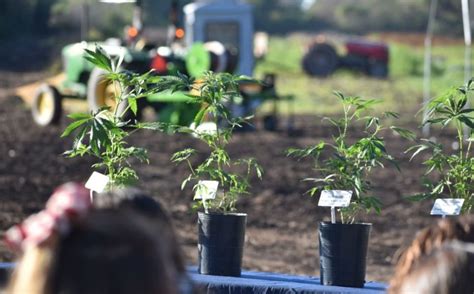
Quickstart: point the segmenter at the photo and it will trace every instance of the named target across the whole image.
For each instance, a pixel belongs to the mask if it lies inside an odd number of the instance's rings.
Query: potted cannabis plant
[[[190,85],[193,100],[203,106],[196,116],[192,128],[181,128],[180,131],[191,133],[204,142],[209,148],[208,156],[195,167],[190,159],[197,151],[189,148],[175,153],[172,157],[173,162],[187,162],[191,173],[182,183],[183,189],[189,181],[194,182],[195,198],[195,207],[204,209],[198,213],[198,248],[199,260],[198,269],[201,274],[233,276],[240,276],[247,214],[237,212],[236,205],[239,197],[249,193],[249,176],[254,171],[260,179],[263,171],[254,159],[245,159],[233,160],[229,155],[226,149],[235,128],[240,127],[248,118],[232,117],[229,108],[233,101],[240,98],[239,83],[249,79],[226,73],[216,74],[208,71],[199,82]],[[240,167],[244,169],[244,173],[237,173],[232,170]]]
[[[63,132],[62,137],[74,135],[74,142],[71,150],[64,152],[68,157],[85,156],[93,156],[98,160],[92,167],[101,171],[108,177],[108,189],[134,184],[138,179],[136,171],[132,168],[130,159],[134,158],[144,162],[148,162],[146,149],[129,145],[126,140],[131,134],[141,129],[162,130],[163,126],[158,122],[138,122],[130,118],[130,113],[137,114],[138,100],[149,95],[163,90],[168,87],[167,80],[154,75],[150,72],[139,74],[121,70],[122,57],[112,58],[98,45],[94,50],[86,50],[86,59],[97,67],[105,71],[107,77],[104,82],[109,83],[114,90],[112,106],[105,106],[91,113],[74,113],[69,115],[72,121]]]
[[[300,158],[310,157],[314,162],[316,177],[304,179],[311,182],[313,186],[308,192],[312,197],[325,190],[345,190],[353,194],[350,205],[339,209],[340,217],[340,222],[320,222],[319,227],[320,261],[321,282],[325,285],[335,285],[353,287],[363,287],[365,280],[365,269],[369,235],[371,228],[371,223],[358,222],[360,215],[372,211],[380,212],[382,204],[379,198],[368,194],[373,189],[368,177],[378,168],[383,168],[385,162],[395,163],[393,157],[387,153],[384,139],[380,134],[386,127],[382,126],[380,117],[365,115],[377,101],[358,97],[348,97],[336,91],[337,96],[342,104],[343,112],[343,117],[338,119],[325,118],[338,129],[331,141],[322,141],[315,145],[302,149],[288,149],[288,155]],[[361,137],[353,142],[354,136],[348,135],[351,128],[359,121],[363,123],[363,131]],[[390,127],[404,136],[410,136],[409,132],[396,127]],[[391,112],[386,112],[383,116],[396,118],[398,114]],[[327,158],[322,156],[323,151],[325,156],[331,155]]]
[[[474,159],[471,155],[471,147],[474,140],[473,132],[474,124],[474,108],[466,108],[470,94],[474,91],[473,79],[460,88],[450,90],[439,97],[432,99],[426,106],[427,119],[423,124],[439,125],[444,128],[449,127],[453,128],[456,132],[456,137],[453,146],[456,151],[452,152],[448,152],[441,144],[429,139],[421,139],[420,143],[408,149],[407,152],[412,152],[411,160],[422,152],[428,151],[432,153],[429,156],[423,163],[426,167],[426,171],[425,175],[432,174],[437,174],[438,179],[435,183],[426,178],[424,184],[428,191],[409,197],[413,200],[421,200],[441,198],[455,198],[464,199],[462,213],[471,213],[474,208]]]

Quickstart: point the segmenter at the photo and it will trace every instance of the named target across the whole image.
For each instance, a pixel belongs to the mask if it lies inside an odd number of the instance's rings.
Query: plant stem
[[[471,148],[472,140],[469,140],[467,149],[465,155],[466,159],[470,157],[469,156]]]
[[[464,156],[463,147],[464,133],[462,124],[460,121],[456,121],[456,125],[458,136],[459,147],[460,151],[459,150],[461,162],[465,161],[464,160],[463,158]]]
[[[348,125],[348,114],[350,110],[350,106],[348,107],[347,108],[344,104],[344,120],[343,124],[344,124],[342,136],[341,136],[343,140],[342,141],[345,139],[347,131]]]
[[[114,113],[114,119],[117,118],[118,110],[119,107],[118,107],[121,101],[122,97],[121,98],[122,92],[122,90],[119,96],[117,88],[117,83],[115,82],[118,82],[118,87],[122,88],[120,81],[121,80],[114,81],[116,80],[112,80],[112,81],[114,88],[114,97],[116,105],[116,106],[113,113]],[[122,115],[119,116],[122,117]]]

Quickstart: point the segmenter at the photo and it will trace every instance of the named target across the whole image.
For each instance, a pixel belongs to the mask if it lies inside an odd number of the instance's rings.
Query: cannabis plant
[[[437,173],[440,179],[434,183],[426,178],[424,184],[428,191],[409,198],[413,200],[434,199],[442,197],[459,198],[465,199],[462,212],[466,213],[470,213],[474,206],[474,159],[471,155],[471,146],[474,139],[473,132],[474,125],[473,108],[466,108],[470,93],[473,93],[473,80],[471,80],[460,88],[450,90],[439,97],[432,99],[426,106],[427,119],[423,124],[439,125],[444,128],[450,126],[456,130],[456,141],[454,145],[457,145],[458,150],[453,153],[447,152],[443,145],[427,139],[421,139],[421,144],[413,146],[406,151],[413,152],[411,159],[412,159],[423,151],[431,151],[430,157],[422,163],[426,166],[426,171],[425,175],[432,173]]]
[[[142,123],[128,118],[127,113],[133,112],[136,116],[138,109],[138,100],[152,94],[169,88],[169,79],[155,76],[151,71],[143,74],[133,73],[122,69],[122,57],[112,58],[100,47],[96,46],[95,50],[86,50],[86,59],[97,67],[106,71],[106,82],[111,84],[115,90],[114,98],[116,107],[105,106],[94,112],[88,113],[74,113],[68,116],[73,120],[63,132],[62,138],[74,134],[74,142],[71,150],[64,152],[67,156],[72,157],[89,155],[97,158],[97,162],[91,167],[103,171],[109,178],[110,186],[122,186],[134,183],[138,178],[136,171],[132,168],[130,159],[134,158],[144,162],[148,162],[146,149],[129,145],[126,140],[131,134],[141,129],[161,130],[164,126],[157,122]]]
[[[199,82],[193,84],[183,85],[190,88],[191,96],[195,103],[199,103],[202,107],[195,117],[193,128],[180,128],[179,131],[193,134],[205,143],[209,149],[209,154],[199,165],[193,166],[190,158],[198,152],[191,147],[177,152],[171,157],[174,163],[187,162],[191,173],[182,183],[182,190],[189,181],[210,180],[219,182],[219,189],[215,199],[207,199],[197,200],[195,207],[204,206],[206,212],[212,211],[224,213],[236,211],[236,203],[240,196],[248,194],[249,186],[249,177],[254,170],[260,179],[263,171],[253,158],[233,160],[227,152],[226,147],[232,137],[233,131],[248,121],[249,117],[233,117],[229,109],[231,104],[242,99],[239,89],[239,83],[248,82],[249,78],[242,76],[237,76],[227,73],[219,73],[207,72]],[[230,171],[243,165],[246,170],[241,174]],[[200,127],[203,122],[211,124],[212,128],[205,130]],[[194,190],[199,189],[199,181],[194,186]]]
[[[322,141],[315,145],[301,149],[292,148],[287,151],[287,155],[299,158],[310,157],[314,162],[315,177],[303,179],[311,182],[314,186],[307,192],[313,197],[323,190],[348,190],[353,192],[352,202],[348,207],[339,209],[342,223],[353,223],[361,212],[369,212],[373,210],[380,214],[382,204],[379,198],[368,194],[372,188],[369,176],[376,168],[383,168],[386,162],[393,164],[398,168],[394,159],[386,150],[384,138],[380,135],[385,128],[381,123],[381,118],[374,116],[367,116],[366,113],[370,111],[377,100],[346,96],[339,92],[335,92],[342,105],[344,116],[338,119],[324,118],[337,128],[337,132],[330,141]],[[359,121],[363,124],[363,136],[352,143],[354,136],[350,136],[349,132]],[[389,128],[405,137],[413,136],[409,131],[393,126]],[[391,112],[385,112],[383,117],[398,118],[398,114]],[[330,156],[326,158],[321,156],[324,151]]]

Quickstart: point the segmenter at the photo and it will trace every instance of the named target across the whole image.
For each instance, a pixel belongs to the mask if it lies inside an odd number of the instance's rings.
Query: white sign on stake
[[[103,174],[94,171],[90,177],[87,181],[85,185],[86,188],[96,192],[98,193],[102,193],[105,189],[107,185],[109,182],[109,177]]]
[[[211,199],[215,199],[217,193],[219,181],[206,181],[202,180],[201,182],[200,180],[196,186],[196,192],[194,198],[196,200],[202,199],[203,200]]]
[[[319,198],[318,206],[327,207],[346,207],[350,205],[350,203],[352,195],[352,191],[340,190],[323,190],[321,193],[320,200]]]
[[[464,199],[456,198],[438,198],[440,199],[436,199],[431,211],[430,215],[440,215],[444,217],[447,215],[459,215],[461,211],[464,201]]]
[[[211,135],[216,133],[217,131],[217,125],[213,122],[203,122],[196,127],[195,123],[193,122],[190,127],[190,128],[194,130],[193,136],[195,137],[199,137],[202,135],[206,134]]]
[[[352,195],[352,191],[340,190],[322,190],[318,205],[324,207],[331,207],[331,222],[336,224],[336,207],[346,207],[350,205]]]

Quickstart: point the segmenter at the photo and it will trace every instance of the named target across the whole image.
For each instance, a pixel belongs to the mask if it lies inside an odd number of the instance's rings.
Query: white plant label
[[[107,185],[109,182],[109,177],[103,174],[94,171],[90,177],[87,181],[85,185],[86,188],[96,192],[98,193],[102,193],[105,189]]]
[[[219,182],[217,181],[206,181],[202,180],[204,181],[199,181],[197,185],[196,186],[196,193],[194,197],[194,199],[200,199],[204,200],[211,199],[215,199],[217,193]]]
[[[352,191],[340,190],[323,190],[321,193],[320,200],[319,198],[318,206],[327,207],[346,207],[350,205],[350,203],[352,195]]]
[[[193,135],[193,136],[198,137],[201,135],[206,134],[212,135],[216,133],[217,131],[217,125],[213,122],[203,122],[196,127],[195,123],[193,122],[190,127],[192,129],[195,131]]]
[[[440,215],[444,216],[449,215],[459,215],[461,211],[464,201],[464,199],[454,198],[440,198],[435,201],[430,214],[433,215]]]

